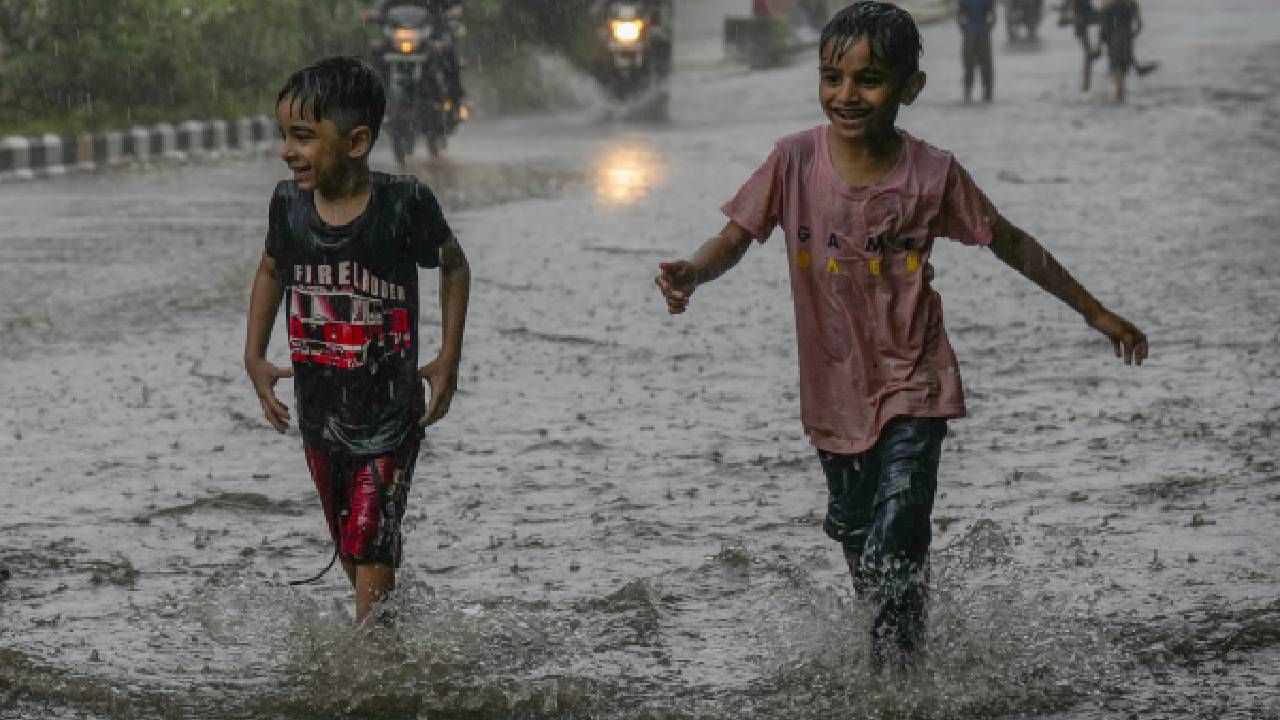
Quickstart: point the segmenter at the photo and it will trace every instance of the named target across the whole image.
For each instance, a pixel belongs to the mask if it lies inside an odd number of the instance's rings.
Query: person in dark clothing
[[[626,4],[640,6],[638,17],[645,22],[647,39],[654,57],[657,76],[666,79],[671,73],[673,61],[673,31],[674,5],[672,0],[638,0]],[[608,39],[608,16],[613,5],[617,4],[617,0],[594,0],[589,9],[589,16],[594,24],[601,29],[604,38]],[[595,68],[594,72],[597,77],[605,77],[610,74],[614,61],[605,44],[601,44],[595,59]]]
[[[1105,0],[1100,10],[1099,17],[1101,28],[1100,39],[1107,52],[1110,72],[1115,86],[1115,101],[1122,104],[1126,98],[1126,78],[1131,70],[1135,70],[1141,75],[1147,74],[1157,67],[1156,63],[1138,64],[1134,52],[1134,41],[1144,28],[1137,0]]]
[[[469,263],[430,189],[412,176],[396,177],[370,170],[367,159],[378,137],[386,105],[385,91],[374,68],[354,57],[327,58],[292,75],[278,94],[276,113],[281,139],[280,155],[294,179],[278,183],[271,198],[267,237],[252,287],[244,355],[245,367],[269,424],[284,434],[292,415],[273,390],[279,380],[292,377],[304,452],[339,559],[355,592],[355,620],[361,624],[393,588],[403,554],[401,525],[425,428],[445,418],[456,390],[470,286]],[[421,367],[419,267],[440,269],[440,354]],[[267,359],[268,343],[282,302],[287,319],[290,367],[278,367]]]
[[[1089,92],[1091,85],[1093,63],[1101,54],[1100,42],[1096,47],[1090,37],[1090,26],[1097,24],[1100,20],[1091,0],[1064,0],[1061,9],[1060,25],[1071,25],[1083,51],[1083,62],[1081,92]]]
[[[860,0],[839,13],[824,30],[819,43],[818,97],[828,123],[780,138],[767,159],[722,209],[729,222],[689,258],[660,263],[655,281],[672,315],[687,312],[693,294],[737,265],[753,245],[767,241],[779,229],[791,280],[799,369],[800,418],[822,466],[829,497],[823,531],[840,546],[858,597],[870,606],[870,666],[895,671],[916,668],[926,649],[931,518],[938,491],[938,470],[949,420],[966,415],[958,362],[947,338],[930,258],[937,237],[990,248],[998,259],[1081,314],[1090,325],[1110,338],[1118,358],[1142,364],[1149,349],[1140,329],[1107,309],[1073,278],[1038,240],[1005,219],[952,154],[916,138],[896,125],[900,110],[916,102],[928,79],[920,69],[921,39],[911,14],[889,3]],[[831,627],[831,636],[847,637],[847,628]]]
[[[437,28],[446,28],[457,37],[457,30],[463,18],[463,0],[380,0],[374,9],[373,18],[381,20],[390,8],[401,6],[421,7],[432,13]],[[462,63],[458,51],[457,42],[450,44],[442,59],[448,85],[446,89],[449,99],[464,119],[466,114],[465,93],[461,78]]]
[[[971,102],[975,71],[980,72],[983,88],[983,100],[988,103],[993,101],[994,73],[991,34],[996,22],[995,0],[959,0],[957,7],[957,22],[963,35],[962,50],[962,60],[964,71],[964,102]]]

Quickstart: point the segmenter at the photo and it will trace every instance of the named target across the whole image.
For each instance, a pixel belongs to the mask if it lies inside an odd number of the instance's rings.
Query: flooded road
[[[248,285],[265,235],[267,200],[284,167],[272,159],[122,172],[0,187],[0,458],[6,469],[0,504],[0,594],[0,717],[373,718],[1040,718],[1280,718],[1280,378],[1280,40],[1280,10],[1271,0],[1149,0],[1139,51],[1164,63],[1160,72],[1132,83],[1127,108],[1079,93],[1075,39],[1047,23],[1039,48],[998,47],[996,105],[960,105],[959,40],[949,23],[925,28],[927,90],[901,121],[914,134],[956,153],[1006,216],[1038,236],[1102,300],[1143,326],[1153,341],[1149,365],[1125,369],[1073,314],[980,250],[940,245],[933,262],[968,391],[971,418],[954,422],[944,450],[935,520],[929,661],[909,683],[890,683],[867,672],[865,616],[851,597],[838,549],[820,531],[826,486],[799,424],[791,303],[780,242],[753,249],[735,272],[699,292],[688,315],[670,319],[651,283],[658,260],[686,254],[724,223],[716,210],[767,154],[776,137],[820,123],[811,64],[755,74],[700,63],[675,79],[671,126],[599,123],[600,107],[565,116],[483,122],[464,130],[446,166],[418,168],[441,197],[472,262],[475,284],[461,387],[448,420],[428,434],[410,502],[396,630],[371,642],[350,631],[350,592],[336,572],[314,587],[286,586],[323,568],[331,550],[296,432],[280,438],[264,422],[240,362]],[[424,302],[424,343],[439,338],[438,308]]]

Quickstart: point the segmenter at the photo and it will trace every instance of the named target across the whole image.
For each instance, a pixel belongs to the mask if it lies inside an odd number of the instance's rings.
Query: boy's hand
[[[294,369],[274,366],[263,357],[246,361],[246,370],[253,384],[266,418],[273,428],[282,434],[287,430],[290,418],[289,409],[275,395],[274,386],[280,379],[294,377]]]
[[[683,313],[687,308],[690,298],[697,286],[697,271],[692,262],[684,260],[659,263],[660,274],[655,278],[655,282],[664,296],[670,313],[675,314]]]
[[[1132,323],[1108,310],[1103,309],[1089,321],[1089,325],[1111,339],[1117,358],[1123,358],[1126,365],[1136,364],[1140,366],[1148,355],[1148,344],[1146,336]]]
[[[427,412],[420,422],[421,427],[427,427],[441,420],[449,411],[452,399],[457,389],[458,369],[458,361],[439,357],[420,369],[419,375],[427,381],[431,389],[431,394]]]

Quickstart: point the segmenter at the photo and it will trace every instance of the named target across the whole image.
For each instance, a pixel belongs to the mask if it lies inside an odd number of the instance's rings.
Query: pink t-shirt
[[[785,231],[795,311],[799,355],[802,420],[812,443],[822,451],[847,454],[864,452],[874,445],[884,424],[896,416],[962,418],[965,408],[957,361],[944,330],[941,297],[929,286],[934,274],[929,260],[935,237],[948,237],[967,244],[990,245],[997,211],[952,155],[902,132],[904,147],[895,167],[874,186],[852,188],[838,174],[830,158],[826,125],[780,139],[769,158],[722,211],[763,243],[779,224]]]

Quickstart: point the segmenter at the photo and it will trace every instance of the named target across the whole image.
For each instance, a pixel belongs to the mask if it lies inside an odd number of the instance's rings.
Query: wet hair
[[[863,38],[868,38],[873,58],[887,65],[898,80],[904,80],[919,70],[919,59],[923,52],[922,41],[917,27],[910,13],[891,3],[874,0],[858,0],[837,13],[822,31],[819,48],[824,60],[828,57],[838,62],[853,45]]]
[[[297,103],[301,117],[317,123],[326,120],[332,121],[343,135],[361,125],[369,127],[371,131],[371,144],[377,140],[386,108],[386,95],[382,82],[377,73],[369,64],[357,58],[344,56],[334,56],[319,61],[296,72],[286,81],[277,98],[277,105],[288,97],[291,105]]]

